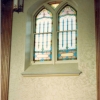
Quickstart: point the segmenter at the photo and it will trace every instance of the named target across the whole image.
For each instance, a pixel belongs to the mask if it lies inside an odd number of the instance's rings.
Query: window
[[[53,1],[51,2],[47,2],[43,4],[37,9],[37,8],[38,7],[34,6],[30,7],[30,11],[27,24],[28,25],[27,32],[31,31],[30,30],[29,27],[30,27],[28,22],[29,22],[30,19],[30,23],[32,22],[32,32],[30,32],[31,40],[31,48],[30,52],[32,53],[27,52],[26,54],[28,55],[31,54],[30,61],[30,63],[28,57],[26,59],[26,65],[29,65],[29,67],[25,66],[26,67],[25,72],[21,73],[26,76],[48,76],[48,75],[52,76],[58,75],[56,76],[67,75],[78,75],[81,73],[78,69],[77,44],[77,16],[76,18],[77,13],[75,9],[65,1]],[[31,13],[32,9],[31,9],[32,7],[34,8],[34,12]],[[32,21],[31,18],[31,16],[32,17]],[[42,0],[41,1],[42,3]],[[31,15],[32,13],[32,16]]]
[[[50,10],[53,8],[53,10],[52,12],[50,11],[44,6],[43,6],[41,10],[37,11],[38,12],[35,17],[35,28],[32,29],[35,29],[34,38],[34,42],[33,59],[34,63],[39,62],[51,61],[56,62],[56,61],[77,60],[77,40],[76,17],[76,11],[71,6],[67,4],[62,8],[61,9],[59,8],[58,10],[58,14],[56,8],[59,7],[60,4],[62,2],[49,2],[51,3],[46,3],[51,6]],[[57,19],[54,20],[54,19],[56,15]],[[55,54],[56,52],[56,56]],[[53,14],[52,13],[53,12]]]
[[[58,29],[59,31],[57,35],[58,35],[58,36],[57,40],[58,38],[57,44],[58,48],[57,50],[58,54],[57,59],[60,60],[72,60],[77,59],[77,38],[76,23],[76,14],[75,10],[70,6],[68,5],[66,6],[60,11],[59,16],[59,29]]]
[[[34,40],[35,40],[34,45],[35,49],[34,47],[34,59],[33,57],[34,62],[39,61],[51,61],[52,59],[52,16],[51,12],[44,8],[43,7],[42,11],[38,12],[40,13],[36,16],[36,33],[34,35]]]

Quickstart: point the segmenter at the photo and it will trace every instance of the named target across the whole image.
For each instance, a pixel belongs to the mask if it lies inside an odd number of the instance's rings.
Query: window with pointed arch
[[[43,8],[36,17],[36,33],[34,35],[34,48],[35,46],[34,51],[34,58],[33,58],[35,62],[38,61],[42,61],[40,62],[47,61],[51,61],[52,59],[52,13],[48,10],[45,8]]]
[[[34,35],[34,40],[33,59],[34,63],[39,62],[53,62],[53,63],[61,61],[76,60],[77,60],[77,20],[77,16],[76,18],[77,13],[75,9],[71,6],[67,4],[63,6],[64,5],[60,5],[61,3],[62,2],[58,2],[54,1],[56,2],[49,2],[45,4],[49,6],[48,7],[44,5],[40,9],[36,11],[36,15],[34,16],[35,22],[34,29],[33,27]]]

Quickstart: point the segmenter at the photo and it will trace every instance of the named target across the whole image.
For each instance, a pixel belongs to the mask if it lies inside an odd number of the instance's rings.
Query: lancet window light
[[[63,8],[59,14],[59,29],[58,36],[57,40],[58,38],[57,45],[58,49],[57,50],[58,55],[57,58],[59,60],[72,60],[77,59],[77,34],[76,27],[77,29],[76,24],[76,13],[74,9],[69,6],[67,6]]]
[[[34,34],[34,41],[35,39],[34,43],[35,41],[34,45],[35,49],[34,47],[34,61],[48,61],[52,60],[52,16],[51,12],[44,8],[37,16],[36,19],[36,34]]]

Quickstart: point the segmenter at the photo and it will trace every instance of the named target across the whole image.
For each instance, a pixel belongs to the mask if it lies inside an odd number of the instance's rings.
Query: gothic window
[[[36,14],[35,19],[35,27],[32,29],[35,29],[34,37],[34,41],[33,58],[34,63],[37,62],[44,62],[49,61],[53,62],[60,61],[77,60],[77,21],[76,16],[77,14],[75,9],[69,5],[67,4],[60,8],[59,6],[61,2],[51,2],[47,3],[50,9],[50,6],[52,10],[51,11],[46,8],[45,6]],[[57,11],[56,9],[57,7]]]
[[[57,59],[60,60],[72,60],[77,59],[77,38],[76,23],[76,12],[72,7],[68,6],[64,7],[60,12],[58,18],[59,16],[59,31],[57,35],[58,35],[57,48],[58,46],[57,51],[58,54]]]

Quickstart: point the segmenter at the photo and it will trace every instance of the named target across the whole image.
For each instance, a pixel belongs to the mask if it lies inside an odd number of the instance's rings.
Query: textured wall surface
[[[69,76],[49,77],[24,77],[20,74],[24,71],[25,63],[25,48],[26,28],[26,19],[27,13],[26,13],[29,7],[33,4],[39,0],[28,0],[30,1],[25,0],[25,2],[24,13],[14,13],[13,18],[13,24],[12,41],[11,64],[10,68],[11,67],[10,81],[9,100],[97,100],[96,86],[96,65],[95,42],[95,38],[94,13],[94,1],[92,0],[67,0],[66,1],[75,3],[78,8],[78,16],[77,14],[78,20],[78,40],[79,52],[78,50],[79,56],[79,68],[82,72],[83,73],[79,76]]]

